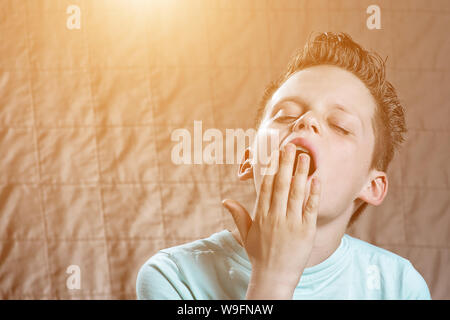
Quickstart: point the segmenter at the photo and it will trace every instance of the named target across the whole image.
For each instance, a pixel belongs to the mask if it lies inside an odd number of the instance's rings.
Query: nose
[[[312,111],[308,111],[298,119],[294,122],[292,130],[295,131],[305,128],[308,130],[313,130],[318,135],[321,131],[319,123],[316,118],[313,114]]]

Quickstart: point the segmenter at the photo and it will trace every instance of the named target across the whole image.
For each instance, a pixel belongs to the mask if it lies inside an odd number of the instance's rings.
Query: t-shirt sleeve
[[[412,264],[408,261],[408,263],[404,274],[403,285],[403,290],[402,295],[404,300],[431,300],[431,296],[427,285],[424,279],[418,271],[414,268]]]
[[[189,289],[182,280],[182,275],[176,262],[170,254],[160,251],[150,258],[140,269],[137,276],[136,289],[137,299],[142,300],[170,300],[193,299],[192,295]]]

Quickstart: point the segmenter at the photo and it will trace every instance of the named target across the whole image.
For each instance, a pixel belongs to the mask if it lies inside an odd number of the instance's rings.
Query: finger
[[[297,165],[296,170],[291,187],[288,202],[287,217],[298,218],[302,222],[302,210],[305,196],[306,184],[309,170],[310,160],[310,156],[302,152],[298,157]]]
[[[303,213],[303,222],[311,227],[315,227],[316,223],[319,206],[319,202],[320,196],[321,186],[320,182],[317,177],[314,177],[311,182],[311,191],[306,204],[305,209]]]
[[[270,205],[269,214],[275,214],[286,217],[287,204],[289,193],[289,191],[292,179],[292,174],[295,155],[295,147],[292,143],[288,143],[284,148],[281,153],[281,157],[280,164],[278,171],[274,179],[274,185],[272,193],[272,201]]]
[[[255,220],[262,218],[266,216],[269,210],[270,205],[272,196],[273,183],[274,179],[274,175],[278,166],[279,154],[278,150],[272,152],[271,157],[268,168],[263,172],[261,185],[257,197],[255,209],[255,214],[254,216]]]
[[[249,213],[247,211],[240,203],[234,200],[226,199],[221,202],[229,212],[230,212],[240,234],[242,241],[246,242],[247,235],[252,223],[252,220]]]

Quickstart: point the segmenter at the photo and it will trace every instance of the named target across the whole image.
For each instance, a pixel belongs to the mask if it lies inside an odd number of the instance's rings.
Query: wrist
[[[294,291],[291,287],[283,286],[276,284],[260,282],[252,282],[254,283],[249,283],[246,295],[246,300],[291,300],[293,296]]]
[[[287,288],[291,289],[295,289],[299,282],[303,269],[295,273],[291,273],[280,271],[268,270],[264,268],[259,268],[255,267],[257,268],[252,268],[250,282],[257,283],[266,283],[273,286]]]
[[[261,300],[272,299],[278,299],[283,300],[292,299],[293,294],[296,287],[299,281],[298,277],[281,277],[279,273],[273,273],[269,271],[252,271],[248,287],[247,294],[247,299],[257,299]]]

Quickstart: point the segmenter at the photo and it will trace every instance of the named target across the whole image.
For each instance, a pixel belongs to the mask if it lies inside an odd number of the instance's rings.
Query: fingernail
[[[301,153],[303,154],[300,154],[301,160],[303,164],[306,164],[308,159],[308,155],[304,154],[306,153]]]
[[[292,143],[288,143],[285,147],[285,150],[286,154],[292,154],[295,150],[295,148],[293,144]]]

